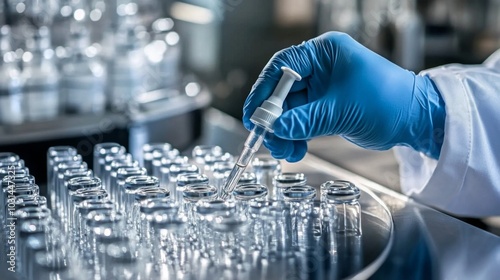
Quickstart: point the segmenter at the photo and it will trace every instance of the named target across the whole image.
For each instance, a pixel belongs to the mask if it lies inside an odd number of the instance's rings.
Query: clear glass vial
[[[326,193],[326,198],[330,212],[329,216],[331,223],[332,231],[339,235],[354,236],[361,236],[362,232],[361,221],[361,207],[359,202],[360,192],[359,188],[355,187],[331,190]]]
[[[273,182],[273,183],[275,190],[274,195],[275,195],[274,199],[279,200],[283,200],[283,191],[288,188],[292,186],[297,186],[306,185],[307,181],[307,176],[303,173],[283,173],[274,177]]]

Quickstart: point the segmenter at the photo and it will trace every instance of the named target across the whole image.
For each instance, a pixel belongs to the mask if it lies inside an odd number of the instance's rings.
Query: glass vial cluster
[[[220,200],[218,195],[235,158],[217,146],[198,146],[193,149],[189,158],[165,142],[144,145],[142,158],[139,162],[118,143],[101,143],[94,147],[93,171],[82,159],[75,148],[68,146],[51,147],[47,153],[48,198],[39,195],[39,189],[20,157],[10,153],[0,153],[1,199],[7,207],[0,212],[4,237],[8,237],[8,224],[12,214],[17,220],[14,230],[17,240],[16,255],[20,276],[29,279],[284,279],[292,277],[299,279],[324,278],[334,279],[348,277],[363,266],[360,195],[360,190],[349,181],[327,181],[318,188],[308,185],[306,173],[282,173],[279,161],[264,157],[257,157],[246,171],[227,200]],[[319,254],[327,254],[321,269],[311,270],[308,265]]]

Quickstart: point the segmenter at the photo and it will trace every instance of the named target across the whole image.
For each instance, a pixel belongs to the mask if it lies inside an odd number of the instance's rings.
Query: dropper
[[[255,125],[251,131],[244,144],[244,148],[231,172],[228,177],[224,186],[219,196],[220,199],[226,199],[232,193],[245,169],[252,159],[254,155],[260,147],[265,137],[266,133],[273,133],[273,125],[276,119],[281,115],[283,111],[282,107],[283,103],[295,81],[300,81],[301,77],[298,73],[287,67],[281,67],[283,74],[272,94],[268,99],[263,102],[261,106],[257,108],[249,120]]]

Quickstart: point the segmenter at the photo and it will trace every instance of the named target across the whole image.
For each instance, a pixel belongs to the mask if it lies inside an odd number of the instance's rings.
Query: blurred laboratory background
[[[147,142],[168,142],[181,149],[192,147],[202,133],[202,121],[207,110],[215,108],[237,119],[241,119],[243,102],[262,68],[276,51],[331,30],[346,32],[369,48],[400,65],[415,72],[446,63],[480,63],[500,46],[500,0],[234,0],[139,0],[1,0],[0,5],[0,150],[14,152],[22,156],[30,166],[43,165],[48,147],[58,145],[73,145],[89,162],[94,144],[105,142],[117,142],[136,152]],[[397,170],[392,155],[354,149],[323,149],[321,139],[310,149],[313,153],[318,150],[332,162],[373,179],[396,190],[399,185]],[[378,155],[370,162],[363,156],[371,153]],[[336,147],[348,147],[346,142],[337,142]],[[41,171],[36,178],[45,178]]]

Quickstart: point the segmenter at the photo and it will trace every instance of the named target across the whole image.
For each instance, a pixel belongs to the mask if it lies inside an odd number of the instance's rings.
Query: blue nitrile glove
[[[302,80],[295,83],[284,104],[284,111],[274,124],[274,135],[270,134],[265,141],[266,146],[274,157],[294,162],[303,158],[307,150],[307,140],[318,136],[329,135],[341,135],[346,139],[364,148],[379,150],[385,150],[397,145],[409,146],[434,158],[439,157],[444,131],[445,106],[436,86],[429,77],[417,75],[401,68],[366,48],[347,35],[339,32],[329,32],[296,46],[285,49],[275,54],[260,74],[245,103],[243,121],[246,128],[250,129],[254,126],[250,121],[250,117],[258,106],[270,96],[282,74],[280,67],[288,66],[302,76]]]

